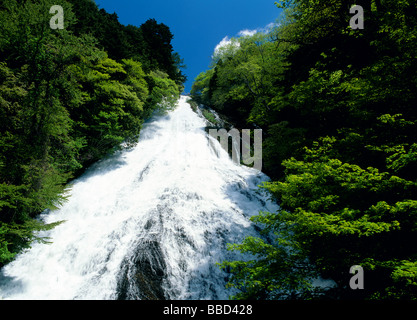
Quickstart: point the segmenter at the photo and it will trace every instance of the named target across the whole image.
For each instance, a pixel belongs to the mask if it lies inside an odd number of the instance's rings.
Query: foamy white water
[[[9,299],[227,299],[233,292],[225,288],[228,275],[214,264],[223,260],[238,258],[237,253],[226,251],[227,243],[239,243],[245,236],[258,234],[249,217],[261,211],[274,211],[278,208],[256,187],[268,178],[258,171],[235,164],[217,142],[208,136],[204,129],[205,121],[192,111],[185,97],[181,97],[177,108],[166,116],[156,117],[144,125],[138,145],[131,150],[122,152],[94,165],[81,177],[72,183],[69,200],[60,209],[41,216],[47,223],[66,220],[62,225],[42,234],[51,237],[52,244],[35,244],[0,271],[0,298]]]

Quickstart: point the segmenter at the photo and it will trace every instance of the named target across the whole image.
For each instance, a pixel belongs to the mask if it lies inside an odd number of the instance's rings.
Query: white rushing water
[[[238,258],[237,253],[227,251],[227,243],[238,243],[247,235],[257,235],[256,228],[248,219],[260,211],[272,211],[277,209],[256,186],[268,178],[258,171],[234,164],[225,150],[204,131],[205,121],[192,111],[185,97],[181,97],[177,108],[165,116],[155,117],[144,125],[138,145],[130,150],[123,151],[97,163],[71,185],[69,199],[60,209],[41,216],[48,223],[66,220],[62,225],[42,234],[51,237],[52,244],[36,243],[0,271],[0,298],[9,299],[227,299],[233,292],[225,288],[227,273],[216,266],[217,262]]]

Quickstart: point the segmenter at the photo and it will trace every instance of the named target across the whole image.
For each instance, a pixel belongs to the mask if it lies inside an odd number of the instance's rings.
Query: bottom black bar
[[[412,302],[362,301],[231,301],[10,301],[0,300],[0,309],[5,310],[30,310],[45,315],[58,315],[79,318],[81,314],[87,315],[91,313],[97,318],[103,316],[110,318],[117,314],[117,318],[126,317],[137,319],[149,319],[153,320],[174,319],[257,319],[282,319],[286,318],[297,319],[316,316],[322,319],[335,319],[344,318],[350,314],[358,316],[372,315],[374,320],[393,312],[397,318],[401,318],[401,314],[407,315],[409,311],[415,310],[417,304]]]

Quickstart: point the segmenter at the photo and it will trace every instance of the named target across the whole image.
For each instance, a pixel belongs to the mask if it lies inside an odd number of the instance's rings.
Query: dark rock
[[[123,264],[121,275],[119,278],[117,291],[119,300],[165,300],[165,294],[162,286],[163,282],[166,277],[166,266],[160,246],[159,242],[154,240],[146,240],[139,243],[134,256],[127,260]]]

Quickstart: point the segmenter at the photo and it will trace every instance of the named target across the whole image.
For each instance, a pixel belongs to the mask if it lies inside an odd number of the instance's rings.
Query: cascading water
[[[51,237],[52,244],[35,244],[0,271],[0,299],[194,299],[226,299],[234,292],[225,288],[227,273],[216,266],[217,262],[239,258],[238,253],[227,251],[227,243],[239,243],[245,236],[258,234],[256,227],[249,221],[249,217],[261,211],[273,211],[277,209],[256,186],[268,178],[258,171],[235,164],[217,142],[204,131],[205,121],[194,113],[186,102],[186,97],[181,97],[176,109],[165,116],[156,117],[144,125],[138,145],[130,150],[124,151],[95,164],[81,177],[72,183],[68,201],[60,209],[40,216],[47,223],[64,220],[66,222],[41,235]]]

